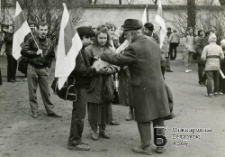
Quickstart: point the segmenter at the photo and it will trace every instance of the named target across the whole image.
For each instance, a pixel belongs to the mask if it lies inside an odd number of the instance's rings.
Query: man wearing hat
[[[160,49],[157,43],[150,38],[142,34],[142,25],[141,21],[134,19],[126,19],[123,26],[124,30],[125,38],[130,41],[131,44],[125,49],[124,53],[120,54],[116,53],[109,53],[105,52],[99,57],[103,60],[115,65],[121,66],[126,65],[129,67],[131,78],[132,93],[133,95],[132,99],[134,108],[135,115],[135,119],[137,123],[141,139],[141,146],[133,148],[133,151],[137,153],[148,154],[152,154],[150,147],[151,134],[150,127],[150,121],[152,121],[154,126],[164,126],[164,117],[170,115],[168,99],[166,91],[166,88],[160,67],[161,56],[160,55]],[[157,147],[157,152],[163,152],[163,147]]]
[[[218,45],[216,44],[217,38],[215,34],[214,33],[210,35],[208,40],[209,44],[210,45],[205,46],[202,53],[201,60],[205,62],[205,70],[207,81],[207,92],[206,96],[208,97],[212,97],[213,95],[213,87],[212,83],[214,82],[214,94],[217,95],[219,91],[219,75],[220,65],[220,61],[224,59],[224,54],[222,48]]]
[[[159,36],[155,33],[153,32],[154,28],[154,25],[152,23],[148,22],[144,24],[143,33],[148,36],[154,38],[152,39],[156,39],[155,40],[159,45]]]

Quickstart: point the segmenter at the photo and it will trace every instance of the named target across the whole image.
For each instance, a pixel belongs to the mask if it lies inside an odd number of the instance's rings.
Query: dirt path
[[[124,120],[128,111],[128,107],[113,105],[114,117],[120,122],[120,126],[107,126],[107,130],[111,136],[110,140],[102,139],[98,141],[92,141],[90,135],[91,131],[86,119],[83,136],[83,140],[91,145],[91,151],[87,152],[71,151],[66,148],[70,125],[72,107],[71,102],[66,102],[61,100],[56,96],[52,94],[52,99],[56,107],[56,111],[63,115],[63,119],[52,119],[47,117],[40,95],[38,90],[38,99],[40,111],[40,116],[36,119],[31,118],[29,111],[27,83],[22,81],[14,84],[6,82],[6,58],[0,58],[0,66],[2,70],[4,85],[0,87],[0,157],[129,157],[146,156],[144,155],[135,154],[130,150],[134,146],[138,146],[140,143],[139,135],[135,121],[128,122]],[[197,73],[195,68],[192,73],[184,73],[184,67],[181,60],[171,62],[173,73],[166,73],[166,81],[173,91],[175,102],[174,111],[177,117],[174,119],[166,122],[167,128],[166,133],[168,141],[166,147],[167,151],[163,154],[159,155],[154,153],[152,156],[171,157],[225,157],[225,144],[223,141],[225,138],[225,96],[221,96],[210,98],[205,98],[206,88],[199,86],[197,82]],[[178,127],[191,129],[192,128],[206,128],[211,132],[205,133],[201,133],[195,132],[194,134],[190,132],[182,133],[175,133],[173,129]],[[172,139],[176,137],[184,137],[178,135],[190,135],[184,138],[201,138],[188,141],[180,139]],[[22,74],[18,72],[18,79],[22,79]],[[50,84],[53,77],[53,72],[51,76]],[[183,144],[178,146],[174,144]]]

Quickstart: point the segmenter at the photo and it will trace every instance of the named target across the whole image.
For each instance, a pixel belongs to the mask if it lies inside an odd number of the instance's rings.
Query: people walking
[[[205,86],[206,82],[205,66],[205,61],[204,63],[201,59],[203,49],[208,43],[207,38],[209,37],[205,37],[205,34],[203,30],[199,30],[198,33],[198,38],[196,40],[195,44],[195,48],[197,55],[198,67],[198,71],[199,85],[201,86]]]
[[[209,37],[208,42],[209,40],[209,45],[205,46],[203,50],[201,58],[205,63],[205,69],[207,81],[207,92],[206,96],[208,97],[212,97],[214,95],[212,94],[218,95],[219,89],[219,77],[220,63],[224,58],[224,54],[222,48],[216,44],[217,38],[215,34],[211,34]],[[214,86],[214,90],[213,88]]]
[[[192,27],[189,27],[187,30],[187,34],[185,42],[185,48],[184,57],[184,61],[186,68],[185,72],[188,73],[192,71],[190,68],[191,68],[193,59],[193,56],[195,52],[194,43],[195,39],[194,34],[193,30],[194,31]]]
[[[168,41],[169,39],[169,50],[170,58],[171,60],[175,60],[177,56],[177,48],[180,42],[180,38],[177,32],[177,30],[173,30],[173,33],[170,35]]]

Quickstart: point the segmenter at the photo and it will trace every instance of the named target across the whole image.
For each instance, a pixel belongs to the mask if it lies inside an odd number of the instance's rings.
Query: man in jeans
[[[82,41],[83,45],[83,47],[79,53],[76,59],[76,66],[70,76],[71,77],[75,78],[76,81],[75,85],[77,92],[77,101],[73,103],[72,118],[71,122],[70,135],[68,141],[68,149],[73,150],[77,150],[86,151],[90,150],[90,149],[89,145],[85,143],[81,140],[84,127],[84,120],[86,113],[87,93],[87,89],[89,88],[91,81],[91,77],[97,75],[95,68],[92,68],[89,59],[84,50],[85,47],[91,44],[91,38],[95,36],[95,35],[91,28],[89,27],[83,27],[78,27],[77,31]]]
[[[50,99],[50,92],[48,83],[49,73],[49,69],[51,65],[52,60],[55,56],[54,49],[53,45],[50,39],[47,38],[48,29],[48,25],[45,23],[39,23],[38,26],[38,35],[34,37],[29,37],[31,38],[27,39],[21,52],[23,56],[27,57],[28,61],[27,76],[28,82],[29,98],[31,109],[31,115],[34,119],[38,117],[38,108],[37,97],[36,93],[38,85],[40,86],[40,90],[42,99],[46,110],[49,117],[57,118],[61,118],[61,116],[57,115],[54,110],[54,106]]]
[[[216,44],[217,38],[215,34],[211,34],[209,37],[208,42],[209,40],[209,45],[205,46],[202,53],[201,60],[205,61],[205,69],[207,81],[207,92],[206,96],[208,97],[212,97],[213,93],[213,87],[212,82],[214,82],[214,94],[217,95],[219,91],[219,75],[220,65],[220,61],[224,59],[224,55],[221,47]]]

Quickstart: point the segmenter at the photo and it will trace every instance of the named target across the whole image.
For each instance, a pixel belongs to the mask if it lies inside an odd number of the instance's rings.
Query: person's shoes
[[[185,72],[188,73],[190,72],[189,69],[186,69]]]
[[[37,118],[38,117],[38,113],[36,112],[32,113],[31,112],[31,116],[34,118]]]
[[[62,116],[55,113],[50,113],[52,114],[48,114],[49,117],[56,118],[62,118]]]
[[[17,82],[14,80],[8,80],[8,82],[13,83]]]
[[[20,82],[20,80],[15,80],[17,79],[13,80],[16,82]]]
[[[119,125],[119,123],[117,121],[113,120],[108,124],[113,125]]]
[[[96,140],[94,141],[98,140],[99,136],[99,133],[94,131],[93,131],[91,136],[92,140]]]
[[[89,151],[90,150],[90,146],[88,144],[81,142],[83,143],[80,143],[76,145],[69,145],[66,147],[70,150],[74,150],[83,151]]]
[[[212,98],[213,94],[207,94],[204,96],[211,98]]]
[[[172,70],[168,69],[168,70],[165,71],[169,72],[174,72]]]
[[[126,117],[126,121],[131,121],[133,119],[133,115],[130,111],[129,113]]]
[[[142,154],[151,155],[152,155],[152,153],[151,149],[143,149],[140,147],[134,147],[132,150],[133,152]]]
[[[102,131],[102,133],[101,131],[99,135],[104,138],[106,139],[110,139],[110,137],[108,133],[105,132],[107,131]]]
[[[218,95],[223,95],[225,93],[221,92],[218,92]]]
[[[156,149],[156,153],[161,154],[164,152],[165,152],[165,148],[163,147],[158,146]]]
[[[27,78],[24,78],[23,81],[26,82],[27,80]]]

